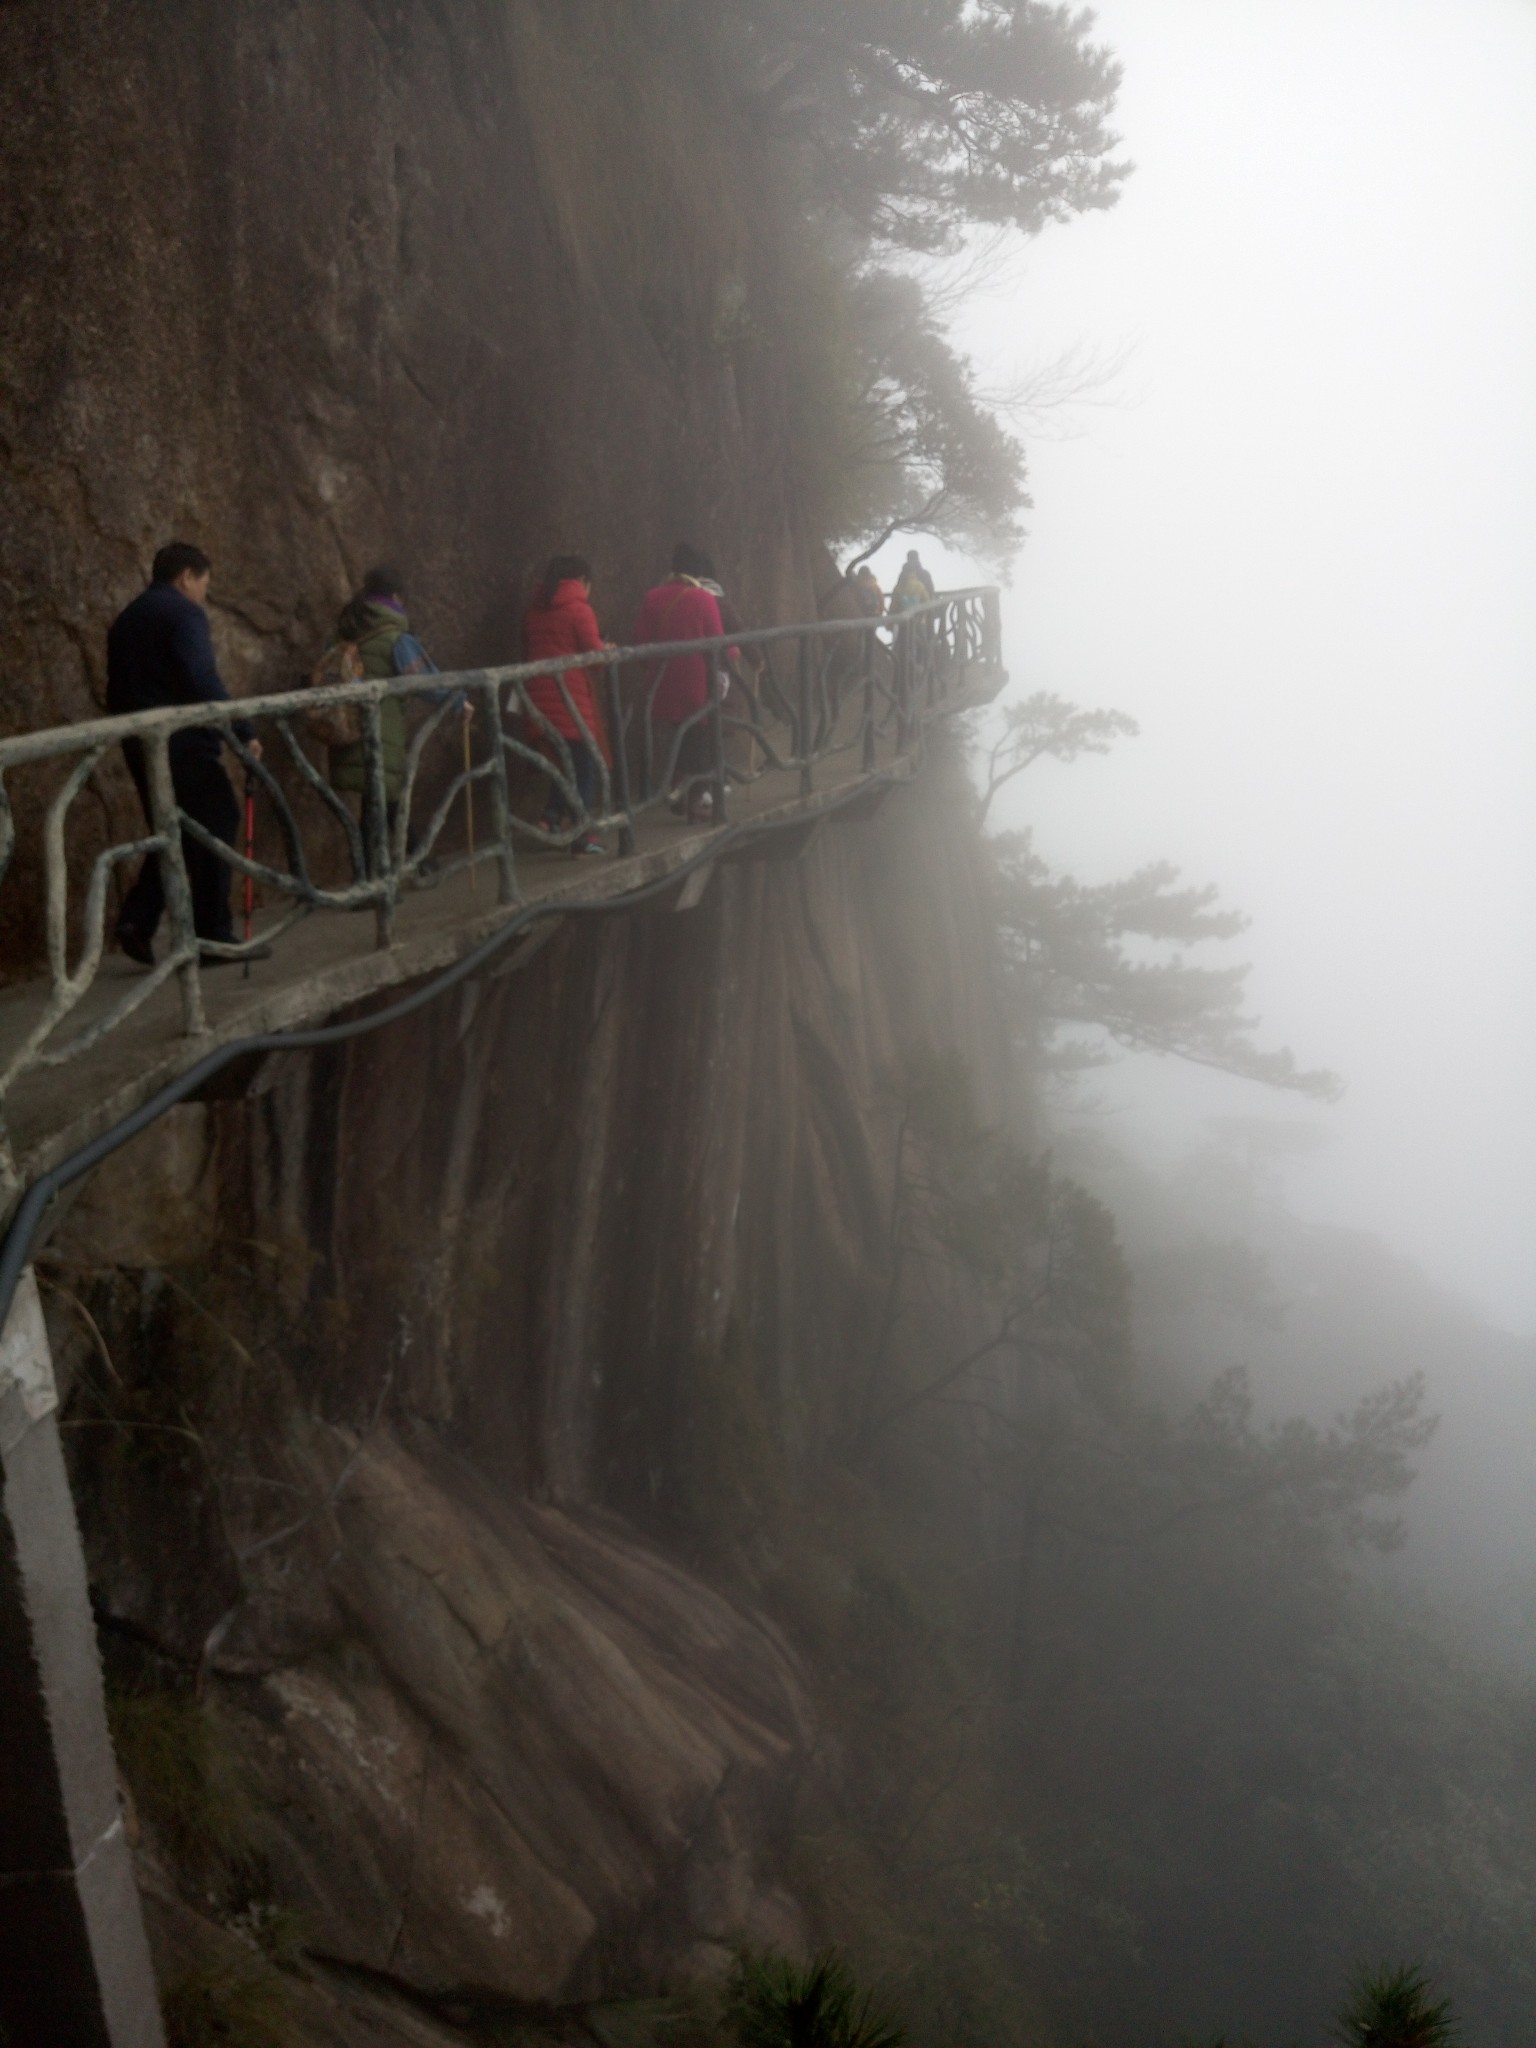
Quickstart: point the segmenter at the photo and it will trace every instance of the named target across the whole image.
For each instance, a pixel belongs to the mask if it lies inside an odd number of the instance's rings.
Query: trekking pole
[[[248,770],[245,781],[245,856],[248,862],[254,859],[255,805],[254,782]],[[248,947],[252,938],[254,898],[254,878],[248,871],[244,878],[244,942]],[[248,957],[243,964],[243,978],[249,979],[251,963]]]
[[[477,892],[477,880],[474,862],[474,834],[472,760],[469,705],[466,699],[462,722],[467,828],[467,849],[469,861],[469,876],[472,895]]]

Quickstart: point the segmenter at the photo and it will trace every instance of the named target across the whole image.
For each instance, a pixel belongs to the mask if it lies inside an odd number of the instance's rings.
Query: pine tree
[[[803,1968],[780,1956],[744,1955],[738,1961],[727,1996],[726,2023],[740,2048],[901,2048],[906,2032],[892,2017],[878,2009],[869,1993],[861,1991],[845,1961],[835,1950],[825,1950]]]
[[[1454,2048],[1459,2038],[1448,2000],[1433,2001],[1429,1981],[1423,1971],[1407,1965],[1361,1974],[1339,2019],[1339,2038],[1346,2048]]]
[[[1113,158],[1119,139],[1108,126],[1122,74],[1108,50],[1091,41],[1092,12],[1035,0],[733,0],[746,78],[761,116],[803,143],[816,193],[874,243],[929,252],[952,248],[973,224],[1035,233],[1048,222],[1113,205],[1130,166]]]

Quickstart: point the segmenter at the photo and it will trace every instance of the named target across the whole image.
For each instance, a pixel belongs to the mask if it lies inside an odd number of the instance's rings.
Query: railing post
[[[726,779],[720,670],[716,651],[708,648],[704,655],[708,693],[709,725],[714,762],[713,780],[715,824],[723,824],[726,820]]]
[[[491,793],[494,826],[497,838],[498,900],[504,905],[519,901],[517,882],[510,794],[497,683],[489,682],[481,687],[489,731],[492,764]]]
[[[985,594],[983,600],[985,627],[985,648],[984,657],[989,664],[1000,668],[1002,659],[1000,598],[997,589],[989,589]]]
[[[800,797],[807,797],[812,793],[813,777],[811,734],[811,653],[809,636],[801,634],[797,640],[798,728],[797,735],[797,751],[799,755]]]
[[[392,852],[389,842],[388,812],[381,729],[381,700],[376,697],[364,705],[364,770],[367,795],[363,807],[364,840],[372,880],[385,891],[376,906],[376,946],[383,950],[392,943],[394,903]]]
[[[25,1267],[0,1338],[0,1708],[5,1730],[0,1756],[0,2039],[73,2048],[162,2048],[164,2036],[117,1789],[85,1563],[60,1442],[53,1364],[33,1271]]]
[[[184,1033],[192,1037],[208,1030],[201,995],[199,952],[190,884],[186,869],[179,812],[169,758],[169,739],[163,732],[150,732],[142,740],[154,831],[163,843],[159,856],[161,877],[174,950],[184,958],[178,973],[181,989]]]
[[[897,711],[897,719],[895,748],[897,756],[903,756],[908,752],[911,741],[911,708],[910,704],[912,652],[911,622],[898,621],[893,629],[892,642],[893,677]]]
[[[619,855],[626,858],[636,851],[627,751],[627,734],[624,725],[619,663],[611,662],[606,665],[611,710],[610,729],[622,822],[619,831]]]
[[[861,758],[862,771],[867,774],[874,769],[876,761],[875,708],[875,659],[878,645],[875,630],[871,627],[863,639],[864,652],[863,735]]]

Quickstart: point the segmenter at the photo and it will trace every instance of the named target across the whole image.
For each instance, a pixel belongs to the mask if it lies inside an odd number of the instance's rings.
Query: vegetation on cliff
[[[949,253],[988,233],[1034,234],[1047,223],[1113,204],[1130,166],[1114,156],[1119,141],[1109,126],[1121,73],[1111,54],[1092,40],[1092,14],[1030,0],[890,4],[887,0],[731,0],[722,12],[733,78],[755,122],[778,140],[787,187],[800,197],[805,235],[799,251],[806,314],[815,332],[803,343],[794,390],[805,471],[818,495],[810,509],[828,537],[869,551],[897,531],[940,534],[984,558],[1006,563],[1023,538],[1019,518],[1028,505],[1023,448],[978,393],[974,372],[948,341],[915,258]]]
[[[1124,1355],[1124,1284],[1111,1238],[1079,1270],[1080,1306],[1065,1318],[1038,1290],[1052,1253],[1036,1233],[1034,1307],[981,1359],[970,1346],[956,1374],[925,1349],[911,1361],[910,1410],[882,1439],[877,1460],[830,1461],[769,1547],[785,1559],[767,1589],[813,1656],[844,1764],[802,1822],[796,1875],[825,1935],[841,1939],[901,2008],[918,2043],[1167,2038],[1233,2020],[1282,2038],[1308,2025],[1319,1980],[1338,1983],[1360,1957],[1398,1946],[1450,1967],[1485,2026],[1509,2025],[1529,1989],[1518,1930],[1532,1894],[1531,1806],[1521,1764],[1530,1705],[1522,1685],[1463,1658],[1445,1627],[1382,1590],[1356,1560],[1397,1541],[1396,1515],[1432,1426],[1411,1379],[1367,1397],[1332,1427],[1262,1420],[1247,1378],[1233,1366],[1197,1399],[1157,1398]],[[995,1189],[994,1139],[962,1130],[922,1147],[924,1183],[946,1191],[923,1249],[991,1291],[998,1285],[990,1248],[976,1245],[951,1146]]]
[[[1189,949],[1238,937],[1249,928],[1244,913],[1221,904],[1215,887],[1182,885],[1178,869],[1158,860],[1112,882],[1090,886],[1050,867],[1026,831],[991,837],[992,897],[1004,974],[1015,1017],[1036,1070],[1070,1075],[1103,1063],[1118,1048],[1168,1055],[1317,1100],[1333,1100],[1343,1085],[1329,1070],[1299,1068],[1289,1048],[1264,1049],[1254,1039],[1260,1020],[1243,1012],[1247,965],[1204,966],[1190,962]],[[1007,709],[985,755],[978,823],[983,823],[996,792],[1041,757],[1070,763],[1084,753],[1104,753],[1120,735],[1136,732],[1134,722],[1114,711],[1081,709],[1045,692]]]
[[[1372,1954],[1430,1957],[1488,2040],[1512,2038],[1536,1981],[1522,1926],[1536,1896],[1536,1813],[1524,1768],[1531,1691],[1370,1564],[1402,1543],[1402,1510],[1436,1424],[1414,1371],[1374,1387],[1328,1424],[1266,1414],[1242,1361],[1245,1330],[1277,1328],[1284,1311],[1259,1253],[1240,1236],[1217,1245],[1187,1191],[1159,1189],[1160,1229],[1186,1253],[1134,1268],[1111,1216],[1043,1152],[977,1118],[962,1064],[930,1051],[892,1079],[896,1126],[883,1283],[849,1364],[849,1416],[802,1491],[776,1484],[772,1522],[733,1531],[733,1552],[812,1654],[841,1760],[803,1815],[795,1878],[823,1936],[839,1940],[892,1998],[919,2044],[1172,2039],[1204,2025],[1288,2038],[1318,2024],[1318,1998]],[[1099,891],[1047,872],[1022,839],[997,842],[993,913],[1031,1086],[1060,1066],[1053,1031],[1081,1026],[1309,1094],[1335,1084],[1255,1047],[1239,1006],[1242,976],[1126,958],[1126,937],[1190,943],[1235,934],[1243,920],[1159,867]],[[1436,2040],[1445,2013],[1412,1970],[1365,1979],[1342,2024],[1349,2040]],[[1147,1371],[1150,1332],[1176,1308],[1204,1329],[1177,1378]],[[1058,705],[1043,725],[1087,750],[1107,734]],[[943,1302],[967,1304],[957,1330]]]
[[[1155,1268],[1129,1254],[1111,1205],[1047,1147],[1038,1098],[1083,1031],[1320,1095],[1331,1083],[1256,1044],[1238,970],[1191,965],[1188,950],[1240,930],[1239,916],[1161,866],[1086,888],[1015,838],[974,863],[965,803],[931,791],[920,888],[902,869],[894,798],[876,851],[720,875],[694,912],[560,934],[523,980],[476,986],[450,1014],[195,1110],[209,1137],[182,1190],[218,1241],[190,1247],[167,1200],[73,1221],[75,1261],[50,1269],[101,1340],[100,1360],[75,1329],[69,1429],[125,1761],[169,1892],[260,1946],[293,1896],[318,1955],[357,1959],[473,2038],[623,2038],[624,2017],[550,2003],[720,1966],[738,1909],[845,1950],[848,1964],[740,1964],[733,2013],[632,2011],[649,2034],[765,2041],[810,2004],[850,2046],[898,2008],[915,2048],[1021,2048],[1085,2037],[1130,2048],[1201,2025],[1302,2029],[1362,1955],[1423,1954],[1493,2040],[1536,1996],[1526,1937],[1536,1896],[1528,1692],[1375,1577],[1432,1425],[1411,1372],[1353,1394],[1333,1421],[1271,1418],[1243,1369],[1247,1325],[1278,1313],[1259,1262],[1187,1231]],[[898,525],[1006,552],[1025,504],[1023,456],[950,346],[912,261],[1000,225],[1023,231],[1114,199],[1113,64],[1070,9],[972,0],[657,0],[602,36],[560,38],[559,7],[518,9],[514,45],[537,92],[476,130],[528,139],[542,228],[572,278],[538,378],[473,369],[522,418],[598,378],[592,332],[617,355],[647,464],[697,478],[743,391],[735,501],[782,416],[795,427],[795,520],[860,546]],[[715,85],[782,174],[769,203],[788,240],[777,270],[713,189]],[[404,149],[335,242],[426,262],[417,213],[438,189]],[[1011,714],[992,776],[1107,745],[1126,722],[1036,697]],[[490,311],[438,319],[423,400],[436,436],[464,362],[501,361]],[[1148,1372],[1150,1304],[1202,1312],[1220,1298],[1198,1386]],[[995,970],[1025,1062],[1023,1101],[977,1080]],[[604,503],[615,554],[698,498],[648,484]],[[241,1976],[219,1963],[181,1985],[183,2038],[218,2039]],[[658,93],[667,137],[609,120],[630,90],[613,49]],[[478,110],[484,79],[451,42],[453,91]],[[735,389],[698,427],[701,360]],[[502,546],[494,492],[461,521]],[[665,96],[661,71],[685,47],[690,91]],[[230,1728],[255,1791],[229,1792]],[[546,520],[584,510],[552,491]]]

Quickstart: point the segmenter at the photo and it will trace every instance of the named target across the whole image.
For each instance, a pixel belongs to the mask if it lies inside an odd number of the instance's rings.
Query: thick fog
[[[1035,768],[997,808],[998,825],[1031,825],[1048,857],[1092,880],[1165,856],[1253,914],[1233,957],[1250,958],[1263,1037],[1347,1078],[1344,1101],[1328,1110],[1147,1060],[1124,1063],[1097,1083],[1098,1114],[1144,1148],[1187,1149],[1208,1114],[1259,1113],[1322,1122],[1332,1142],[1288,1170],[1295,1209],[1373,1232],[1507,1326],[1536,1326],[1536,103],[1536,4],[1511,0],[1103,0],[1098,28],[1126,65],[1119,122],[1137,169],[1115,211],[1053,230],[994,274],[957,329],[989,382],[1004,382],[1076,349],[1089,388],[1026,426],[1036,507],[1006,616],[1014,685],[1132,711],[1143,731],[1108,760]]]

